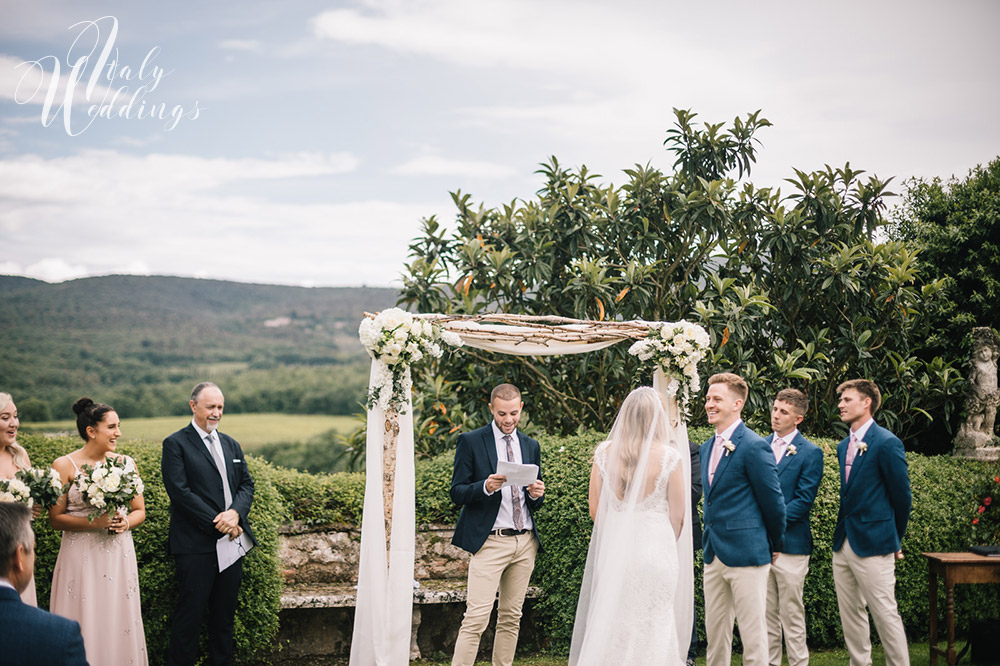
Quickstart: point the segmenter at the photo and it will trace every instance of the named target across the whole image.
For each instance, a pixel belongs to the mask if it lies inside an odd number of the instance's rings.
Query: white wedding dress
[[[602,479],[602,487],[577,610],[569,662],[570,666],[680,666],[684,664],[691,632],[693,601],[690,528],[681,532],[680,546],[671,523],[667,488],[670,475],[682,461],[676,446],[647,441],[637,462],[631,468],[632,480],[624,490],[613,488],[618,462],[612,441],[604,441],[595,452],[595,466]],[[685,496],[690,497],[689,487],[685,481]]]

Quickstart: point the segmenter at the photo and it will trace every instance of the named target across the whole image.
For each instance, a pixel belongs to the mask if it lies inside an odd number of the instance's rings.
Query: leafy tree
[[[586,168],[566,169],[553,157],[540,168],[546,182],[535,198],[488,209],[460,192],[451,195],[458,210],[454,231],[448,233],[435,217],[424,220],[422,235],[412,242],[400,302],[417,311],[470,314],[489,311],[602,320],[695,320],[710,330],[714,351],[706,371],[736,370],[750,381],[752,393],[746,417],[766,425],[774,392],[790,384],[803,388],[822,406],[810,414],[809,428],[828,432],[835,421],[835,386],[856,375],[873,378],[885,390],[887,421],[907,438],[920,433],[933,410],[949,404],[956,372],[938,359],[924,361],[911,357],[912,338],[924,332],[922,310],[942,285],[934,281],[916,289],[915,253],[901,243],[876,243],[875,232],[883,223],[887,183],[849,168],[796,174],[791,196],[743,181],[755,161],[758,131],[771,124],[755,113],[727,124],[692,125],[695,113],[675,110],[676,122],[664,143],[676,157],[673,174],[639,165],[624,171],[629,180],[623,186],[603,185]],[[433,408],[415,393],[418,424],[437,411],[476,422],[486,418],[488,389],[501,378],[523,387],[534,426],[565,434],[584,428],[607,430],[624,395],[638,382],[649,382],[624,343],[599,352],[563,357],[511,357],[468,349],[452,352],[425,373],[435,381]],[[417,435],[438,440],[417,447],[429,453],[450,447],[455,436],[452,425]],[[696,404],[693,420],[704,418]]]
[[[51,411],[48,403],[41,399],[36,397],[28,397],[17,403],[19,418],[26,422],[41,422],[51,420]]]
[[[927,279],[944,279],[947,283],[946,293],[924,345],[928,351],[948,355],[957,354],[964,358],[968,349],[967,336],[973,326],[987,326],[1000,330],[1000,246],[1000,156],[984,167],[978,165],[962,182],[955,179],[945,182],[938,178],[932,180],[912,179],[908,182],[903,204],[897,211],[890,232],[894,237],[919,247],[921,251],[919,261],[922,273]],[[956,340],[966,340],[961,347],[954,345]]]

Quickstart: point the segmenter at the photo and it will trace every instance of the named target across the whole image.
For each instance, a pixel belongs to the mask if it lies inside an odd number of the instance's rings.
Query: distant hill
[[[309,288],[155,276],[113,276],[86,278],[53,284],[22,277],[0,276],[0,294],[3,304],[0,320],[0,391],[12,392],[21,410],[46,402],[54,417],[62,418],[74,398],[85,393],[99,400],[117,399],[126,408],[110,403],[133,416],[163,415],[162,403],[177,404],[178,390],[189,390],[191,382],[208,377],[252,378],[252,383],[276,391],[321,390],[325,379],[331,391],[339,387],[331,368],[350,365],[354,376],[367,361],[356,335],[362,313],[393,306],[399,294],[388,288]],[[316,399],[317,411],[330,411],[330,400]],[[282,406],[272,404],[267,411],[281,411]],[[307,409],[299,396],[298,411]],[[227,408],[233,406],[227,389]]]

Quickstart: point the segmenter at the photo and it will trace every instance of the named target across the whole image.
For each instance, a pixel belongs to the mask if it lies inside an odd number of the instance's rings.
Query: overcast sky
[[[758,109],[775,125],[759,133],[763,144],[752,181],[774,186],[797,169],[850,165],[886,177],[961,177],[1000,154],[1000,39],[1000,3],[995,0],[785,2],[589,0],[417,0],[178,2],[0,1],[0,272],[54,281],[113,273],[178,275],[283,284],[396,286],[421,218],[434,214],[449,222],[455,215],[448,192],[460,189],[490,207],[532,196],[541,182],[534,169],[552,154],[571,167],[585,164],[608,184],[625,182],[623,170],[641,162],[668,169],[672,161],[662,146],[676,107],[693,109],[703,121],[720,122]]]

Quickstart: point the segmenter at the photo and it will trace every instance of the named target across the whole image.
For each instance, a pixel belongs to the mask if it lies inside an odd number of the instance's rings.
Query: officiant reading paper
[[[499,384],[491,392],[490,407],[493,419],[489,424],[470,433],[463,433],[458,439],[450,494],[454,502],[463,506],[452,543],[471,553],[468,576],[467,607],[456,644],[452,665],[472,666],[479,649],[480,638],[488,623],[493,606],[499,591],[498,612],[492,662],[494,666],[508,666],[512,663],[516,647],[523,602],[540,543],[533,516],[542,503],[545,488],[541,478],[524,487],[506,484],[507,478],[497,472],[498,461],[506,461],[520,465],[540,465],[540,445],[517,429],[523,406],[519,389],[510,384]]]

